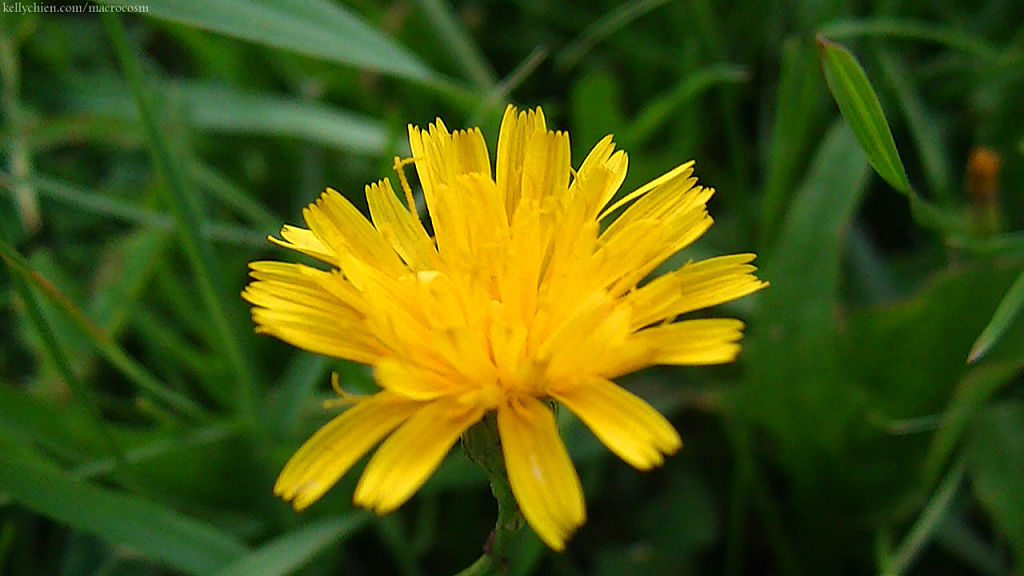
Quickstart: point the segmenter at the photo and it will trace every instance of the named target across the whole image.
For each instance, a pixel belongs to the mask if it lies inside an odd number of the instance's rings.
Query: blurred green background
[[[240,293],[250,260],[293,258],[265,240],[330,185],[363,205],[363,184],[392,174],[391,157],[406,154],[405,127],[442,117],[450,128],[481,125],[492,146],[504,104],[542,106],[551,126],[571,131],[574,165],[607,132],[631,155],[626,191],[693,157],[702,182],[719,190],[709,207],[717,225],[670,264],[717,254],[755,251],[769,290],[712,311],[748,321],[741,361],[724,367],[648,370],[621,381],[670,416],[687,446],[656,472],[640,473],[618,460],[566,413],[561,424],[587,495],[588,522],[560,555],[527,537],[509,573],[566,575],[701,574],[1024,574],[1024,323],[1019,314],[1024,291],[1024,2],[992,1],[620,2],[464,1],[130,0],[113,6],[143,6],[147,14],[16,13],[11,1],[0,15],[3,132],[0,206],[0,575],[419,575],[456,573],[478,557],[497,513],[483,476],[458,449],[413,500],[392,515],[376,519],[350,506],[355,473],[300,515],[271,496],[271,484],[288,455],[335,412],[322,408],[332,370],[349,390],[372,389],[368,369],[305,353],[253,332]],[[850,54],[860,61],[887,119],[906,173],[893,151]]]

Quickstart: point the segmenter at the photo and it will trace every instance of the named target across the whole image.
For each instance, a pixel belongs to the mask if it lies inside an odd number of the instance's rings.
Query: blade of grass
[[[155,105],[152,95],[148,92],[137,57],[129,45],[122,25],[117,15],[112,13],[102,13],[103,23],[135,99],[148,141],[154,167],[163,184],[164,199],[174,216],[179,243],[192,270],[200,298],[208,314],[209,320],[233,377],[239,414],[255,431],[260,429],[255,402],[255,384],[246,359],[241,336],[233,327],[242,323],[231,323],[228,314],[237,307],[234,301],[229,301],[222,287],[218,264],[209,243],[195,233],[202,228],[205,218],[198,200],[186,180],[182,164],[176,161],[158,123]]]
[[[0,457],[0,492],[6,493],[15,501],[39,514],[83,532],[97,536],[116,546],[126,546],[150,561],[165,563],[176,570],[196,576],[211,576],[248,553],[248,548],[232,535],[217,528],[181,514],[174,510],[136,496],[99,487],[90,483],[76,480],[58,468],[17,458],[4,452]]]
[[[548,56],[548,49],[542,46],[538,46],[528,55],[480,101],[473,112],[468,115],[469,125],[479,126],[485,122],[487,118],[500,115],[500,112],[509,100],[509,95],[533,73]]]
[[[972,370],[960,381],[947,409],[943,413],[940,426],[931,441],[922,469],[922,484],[928,491],[939,481],[942,472],[947,463],[952,457],[965,431],[972,420],[987,402],[1003,387],[1011,383],[1020,370],[1020,362],[999,362],[991,365],[979,366]]]
[[[14,248],[4,241],[0,239],[0,255],[10,269],[27,283],[33,286],[49,300],[61,313],[67,317],[110,363],[129,379],[136,384],[141,391],[184,414],[197,419],[203,418],[203,409],[191,399],[166,386],[131,357],[90,320],[68,299],[54,286],[31,268],[29,264]]]
[[[9,164],[16,183],[14,192],[23,225],[29,233],[36,233],[41,225],[41,220],[36,193],[25,180],[33,173],[31,149],[28,144],[28,122],[20,103],[21,68],[17,35],[7,28],[12,21],[0,22],[0,79],[3,86],[0,92],[0,106],[4,112],[9,142]]]
[[[248,220],[250,224],[262,231],[276,232],[283,222],[283,218],[275,214],[254,196],[247,193],[220,172],[199,160],[195,160],[189,164],[189,174],[192,181],[201,186],[221,203],[231,208],[239,215]]]
[[[239,435],[243,431],[237,422],[229,421],[221,421],[202,426],[190,428],[187,432],[170,431],[163,437],[129,449],[125,451],[125,459],[132,464],[138,464],[161,457],[170,452],[194,450],[200,446],[226,441]],[[81,480],[111,473],[115,463],[109,458],[101,458],[77,466],[69,473],[73,478]]]
[[[48,198],[91,213],[110,217],[117,220],[160,230],[171,231],[175,229],[175,220],[166,214],[85,191],[65,182],[43,175],[37,175],[29,179],[41,197]],[[263,246],[266,235],[252,229],[222,222],[205,222],[200,225],[199,234],[205,238],[225,243],[244,246]],[[14,191],[14,181],[10,175],[0,173],[0,188],[10,191]]]
[[[629,149],[642,146],[651,136],[656,131],[672,118],[674,112],[707,90],[723,84],[739,84],[749,80],[749,76],[745,68],[729,64],[716,64],[696,71],[683,77],[669,92],[650,101],[638,114],[636,118],[621,136],[622,148]]]
[[[184,109],[189,125],[201,131],[218,132],[297,138],[351,153],[372,156],[385,154],[389,137],[388,131],[380,122],[358,113],[312,100],[293,98],[271,93],[248,91],[227,85],[211,82],[176,80],[158,84],[159,92],[166,94]],[[104,74],[74,77],[67,82],[66,101],[71,108],[80,112],[132,122],[139,120],[139,110],[121,79]]]
[[[422,63],[416,56],[339,4],[318,0],[210,0],[200,3],[179,2],[172,0],[149,0],[146,4],[149,16],[215,32],[260,44],[363,69],[423,83],[438,80],[438,74]],[[103,0],[107,4],[124,6],[131,5],[135,0]]]
[[[89,315],[105,332],[113,337],[120,333],[125,323],[132,315],[147,286],[154,275],[156,264],[164,257],[170,244],[170,234],[161,230],[139,230],[123,236],[104,251],[100,265],[117,271],[113,274],[103,274],[88,308]]]
[[[965,53],[971,56],[985,61],[996,62],[1012,61],[1021,57],[1021,54],[1005,51],[992,45],[980,37],[966,33],[963,27],[938,26],[934,23],[924,22],[904,18],[882,17],[837,21],[818,30],[819,35],[833,39],[863,37],[868,36],[933,42]]]
[[[953,202],[950,186],[952,179],[946,157],[944,144],[930,113],[926,109],[919,93],[911,81],[912,76],[904,64],[889,52],[884,50],[879,52],[878,59],[883,77],[892,88],[918,150],[923,169],[931,193],[947,205]]]
[[[1001,300],[991,319],[973,345],[966,362],[973,364],[979,360],[998,342],[1024,309],[1024,273],[1023,271]]]
[[[187,103],[192,121],[208,130],[238,133],[279,134],[297,135],[310,141],[329,145],[348,152],[377,156],[385,151],[388,135],[380,123],[364,116],[314,101],[287,99],[273,95],[249,93],[221,85],[190,82],[169,85],[168,90],[173,94],[180,94]]]
[[[806,41],[792,38],[784,43],[782,51],[782,66],[777,93],[770,148],[766,154],[767,172],[761,222],[761,246],[770,246],[776,236],[787,206],[799,183],[800,171],[806,164],[815,133],[814,129],[822,120],[823,101],[817,62],[812,51],[806,50]]]
[[[911,187],[880,103],[863,70],[852,54],[843,47],[819,35],[817,40],[821,62],[827,84],[845,120],[849,123],[875,171],[894,188],[906,194],[911,194]]]
[[[879,571],[882,576],[899,576],[908,570],[940,527],[948,514],[954,498],[965,476],[965,468],[963,462],[957,462],[952,468],[938,487],[900,545],[892,552],[879,559]]]
[[[955,215],[939,209],[920,196],[911,186],[877,96],[860,64],[848,50],[822,36],[817,36],[820,60],[827,84],[844,119],[849,123],[874,170],[894,188],[908,197],[914,217],[922,224],[949,234],[960,235],[963,231],[963,223]]]
[[[42,312],[38,301],[27,279],[17,274],[12,280],[15,289],[21,298],[28,318],[42,340],[44,353],[50,358],[61,378],[68,387],[89,418],[88,423],[102,441],[107,452],[112,458],[127,485],[132,486],[136,484],[135,475],[127,463],[123,449],[115,439],[108,425],[104,420],[97,401],[90,387],[85,385],[75,373],[68,357]],[[12,269],[16,264],[11,262],[7,253],[9,246],[0,240],[0,256]]]
[[[281,377],[274,387],[274,408],[270,417],[274,420],[274,431],[285,437],[293,437],[299,434],[303,412],[312,401],[318,384],[324,382],[328,369],[329,360],[323,356],[300,352],[293,355],[285,368]]]
[[[492,91],[497,80],[494,72],[489,65],[486,59],[452,13],[450,6],[442,0],[417,0],[417,3],[425,13],[428,20],[438,35],[441,43],[463,69],[479,91],[485,92]]]
[[[561,71],[567,71],[574,67],[595,46],[614,33],[649,12],[667,3],[668,0],[634,0],[618,6],[589,26],[581,33],[555,57],[555,64]]]
[[[747,385],[735,391],[737,406],[769,431],[777,445],[778,458],[804,486],[825,481],[818,460],[838,452],[853,421],[861,417],[848,382],[846,358],[841,354],[836,319],[840,301],[840,283],[846,234],[865,193],[870,167],[849,126],[837,120],[822,141],[800,189],[796,193],[774,246],[765,255],[758,274],[772,285],[759,296],[759,321],[751,326],[749,338],[744,347],[744,360],[757,369],[746,371]]]
[[[215,576],[284,576],[307,564],[327,547],[337,545],[356,533],[367,523],[369,516],[361,512],[351,512],[338,517],[324,518],[313,522],[278,537],[218,572]]]

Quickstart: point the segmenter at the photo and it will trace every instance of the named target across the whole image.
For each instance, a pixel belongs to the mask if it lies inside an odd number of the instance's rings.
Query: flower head
[[[494,173],[480,129],[450,132],[439,119],[426,130],[409,126],[411,152],[433,228],[432,238],[415,210],[412,192],[395,160],[407,205],[402,204],[386,179],[365,188],[371,220],[366,218],[345,197],[330,189],[302,212],[308,229],[284,225],[277,243],[325,262],[330,270],[283,262],[252,262],[252,282],[243,293],[259,330],[310,351],[371,365],[381,391],[361,399],[314,434],[286,464],[274,490],[300,510],[315,501],[380,441],[353,494],[357,504],[384,514],[402,504],[425,482],[463,432],[494,411],[510,485],[526,520],[546,544],[558,550],[585,518],[582,489],[546,401],[552,399],[575,413],[611,451],[640,470],[656,466],[682,446],[674,427],[646,402],[612,382],[614,378],[651,365],[697,365],[729,362],[736,356],[743,323],[735,319],[675,319],[680,315],[744,296],[766,285],[755,277],[751,253],[693,262],[645,283],[656,266],[698,238],[712,223],[705,207],[714,190],[698,186],[688,162],[609,205],[626,175],[627,157],[606,137],[595,146],[577,171],[571,170],[568,134],[547,130],[541,110],[520,112],[509,105],[501,123]]]

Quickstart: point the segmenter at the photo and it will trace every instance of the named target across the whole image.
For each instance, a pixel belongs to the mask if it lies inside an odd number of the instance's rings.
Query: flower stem
[[[508,481],[495,416],[490,412],[486,417],[463,434],[462,443],[468,457],[484,469],[488,477],[492,493],[497,501],[498,507],[498,517],[493,531],[484,547],[484,554],[472,565],[456,576],[506,575],[512,562],[513,553],[524,521]]]

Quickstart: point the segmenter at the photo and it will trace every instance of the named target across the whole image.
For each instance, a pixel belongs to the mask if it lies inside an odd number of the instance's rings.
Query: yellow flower
[[[712,223],[705,207],[714,190],[696,185],[690,161],[609,205],[626,175],[627,157],[606,137],[593,148],[577,172],[571,169],[568,134],[547,130],[541,110],[520,112],[508,106],[499,131],[495,176],[480,129],[449,132],[440,118],[425,131],[410,125],[411,161],[395,161],[407,206],[402,205],[386,179],[365,188],[371,220],[331,188],[302,213],[309,229],[284,225],[277,243],[325,262],[331,270],[284,262],[252,262],[252,282],[243,292],[259,330],[307,350],[370,365],[381,391],[361,399],[314,434],[286,464],[274,490],[300,510],[318,499],[366,453],[383,440],[355,488],[354,503],[383,514],[401,505],[426,481],[464,431],[494,411],[509,481],[525,519],[545,543],[557,550],[585,519],[582,489],[546,401],[551,398],[575,413],[612,452],[639,469],[649,469],[680,448],[681,440],[672,425],[646,402],[612,382],[615,377],[652,365],[697,365],[729,362],[736,356],[743,323],[733,319],[674,320],[680,315],[744,296],[765,286],[753,274],[752,253],[688,263],[673,272],[643,283],[658,265],[699,237]],[[431,237],[419,218],[401,165],[414,162],[435,234]]]

